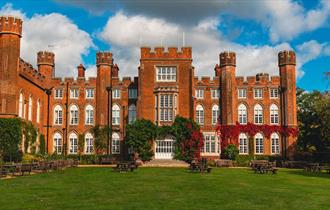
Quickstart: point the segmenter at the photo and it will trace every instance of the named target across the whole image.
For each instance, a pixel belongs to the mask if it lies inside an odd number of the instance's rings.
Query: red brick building
[[[249,122],[256,124],[281,125],[297,127],[296,109],[296,60],[294,51],[283,51],[278,54],[279,76],[270,77],[267,73],[245,78],[236,76],[236,55],[233,51],[220,53],[219,64],[215,65],[215,74],[213,78],[207,77],[197,78],[194,72],[191,47],[184,47],[180,49],[173,47],[166,49],[162,47],[150,48],[142,46],[138,76],[133,79],[127,77],[119,78],[119,67],[113,61],[112,52],[100,52],[96,54],[97,77],[86,79],[84,66],[80,64],[77,68],[77,78],[55,78],[55,55],[51,52],[38,52],[37,57],[37,69],[20,58],[20,39],[22,35],[22,20],[11,17],[0,17],[0,117],[18,117],[31,122],[37,127],[39,134],[44,134],[47,141],[47,152],[52,153],[76,154],[78,150],[78,136],[83,133],[85,140],[84,154],[94,153],[93,136],[89,129],[96,125],[112,125],[112,134],[109,144],[109,153],[114,155],[123,156],[127,154],[127,149],[123,141],[125,134],[125,126],[136,119],[148,119],[159,125],[171,125],[176,115],[194,119],[200,125],[206,141],[201,155],[212,157],[219,157],[220,153],[219,139],[216,134],[216,127],[218,123],[225,125],[245,124]],[[254,137],[254,154],[267,155],[281,154],[295,144],[295,137],[285,137],[275,132],[268,139],[261,133],[257,133]],[[173,138],[156,140],[155,147],[155,158],[172,158]],[[241,133],[238,138],[240,154],[248,154],[247,134]]]

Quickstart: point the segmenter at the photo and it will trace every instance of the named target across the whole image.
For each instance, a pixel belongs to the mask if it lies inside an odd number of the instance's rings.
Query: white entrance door
[[[155,159],[173,159],[174,145],[174,140],[172,139],[166,139],[162,140],[156,140],[155,157]]]

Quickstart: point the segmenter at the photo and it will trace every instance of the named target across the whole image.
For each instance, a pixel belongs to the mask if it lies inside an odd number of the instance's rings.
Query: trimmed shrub
[[[232,144],[229,144],[224,150],[224,155],[227,159],[234,160],[235,160],[239,153],[239,151],[236,145]]]

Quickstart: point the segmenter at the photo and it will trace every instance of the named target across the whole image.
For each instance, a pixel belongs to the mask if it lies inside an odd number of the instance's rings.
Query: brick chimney
[[[86,70],[84,66],[81,64],[77,67],[78,71],[78,77],[85,77],[85,70]]]

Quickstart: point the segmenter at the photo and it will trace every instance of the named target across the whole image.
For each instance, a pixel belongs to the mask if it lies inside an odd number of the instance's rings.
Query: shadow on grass
[[[287,170],[286,172],[289,174],[299,175],[303,176],[312,177],[317,177],[330,179],[330,174],[328,174],[325,172],[324,171],[320,172],[307,172],[303,170],[305,169],[297,169],[295,170]]]

